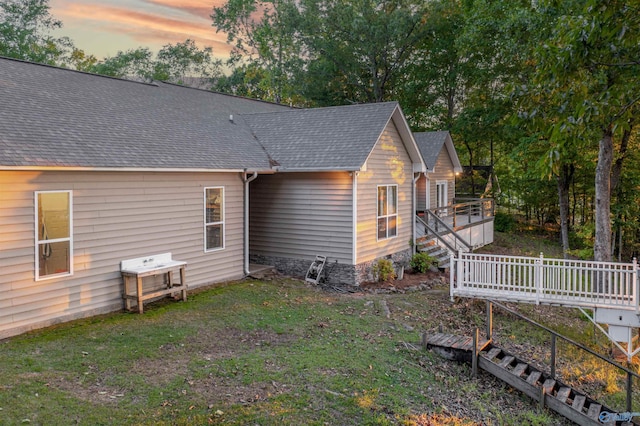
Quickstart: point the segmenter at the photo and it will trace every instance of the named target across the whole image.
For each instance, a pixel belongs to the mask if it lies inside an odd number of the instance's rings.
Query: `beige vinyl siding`
[[[430,203],[431,208],[435,208],[437,206],[436,197],[436,182],[438,181],[447,180],[447,195],[448,203],[452,205],[455,195],[455,178],[454,167],[445,145],[444,144],[438,156],[434,170],[436,170],[428,175],[431,183],[430,188]],[[424,178],[419,179],[423,180]]]
[[[314,259],[316,255],[323,255],[343,263],[352,264],[352,178],[348,172],[327,172],[325,173],[282,173],[274,175],[262,175],[250,184],[250,255],[303,259]]]
[[[190,288],[243,276],[243,184],[238,173],[140,173],[118,172],[0,172],[0,290],[3,296],[0,300],[0,338],[61,321],[122,308],[122,279],[120,273],[120,260],[171,251],[175,259],[187,261],[186,280]],[[73,275],[35,282],[35,230],[34,191],[71,190],[73,199]],[[204,187],[225,186],[225,250],[204,253]]]
[[[420,211],[426,209],[427,205],[426,206],[427,186],[427,178],[422,173],[416,183],[416,210]]]
[[[356,264],[372,261],[377,258],[409,249],[409,241],[412,237],[412,222],[414,214],[412,210],[412,189],[413,169],[411,160],[402,142],[395,126],[391,121],[380,137],[367,162],[366,171],[359,173],[357,180],[357,255]],[[398,204],[397,237],[377,241],[377,185],[398,185]]]

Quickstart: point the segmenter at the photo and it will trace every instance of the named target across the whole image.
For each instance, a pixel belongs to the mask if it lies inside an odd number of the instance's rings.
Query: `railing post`
[[[542,290],[542,275],[543,255],[544,254],[540,253],[540,258],[536,262],[534,274],[534,279],[535,283],[534,283],[536,291],[536,305],[540,305],[540,297]]]
[[[632,409],[632,391],[633,377],[630,371],[627,371],[627,385],[626,406],[626,411],[631,413]]]
[[[556,335],[552,333],[551,338],[551,358],[550,362],[551,366],[550,371],[551,378],[555,380],[556,361]]]
[[[450,299],[453,303],[454,293],[454,289],[456,277],[455,271],[457,266],[455,261],[455,257],[453,253],[451,253],[450,256]]]
[[[462,258],[463,254],[462,249],[458,251],[457,261],[456,276],[455,278],[457,282],[459,290],[465,283],[465,278],[463,274],[463,260]]]
[[[475,378],[477,377],[478,367],[478,350],[479,334],[479,330],[476,326],[473,337],[472,358],[472,377]]]
[[[487,314],[486,323],[486,330],[487,340],[492,341],[493,316],[492,304],[491,301],[487,300],[486,303],[486,316]]]
[[[640,299],[639,301],[640,293],[640,283],[638,275],[638,269],[637,260],[634,256],[632,263],[633,263],[633,273],[632,275],[634,283],[634,289],[633,302],[635,307],[636,315],[640,314]]]

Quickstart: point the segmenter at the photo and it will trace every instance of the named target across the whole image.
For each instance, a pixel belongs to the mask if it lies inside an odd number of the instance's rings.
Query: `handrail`
[[[415,217],[417,221],[424,225],[427,230],[431,232],[435,237],[437,239],[443,244],[444,244],[451,253],[456,253],[457,250],[447,241],[438,234],[434,229],[418,216],[416,215]]]
[[[633,377],[640,379],[640,375],[633,371],[603,356],[591,349],[567,337],[562,335],[547,327],[534,321],[496,301],[491,299],[487,299],[488,302],[499,307],[504,310],[517,317],[530,323],[539,328],[549,333],[553,336],[552,341],[551,365],[550,366],[552,379],[555,379],[555,362],[556,356],[555,349],[555,336],[579,348],[621,370],[627,373],[627,406],[626,408],[629,413],[632,409],[631,404],[633,391],[631,385]],[[491,309],[487,309],[487,324],[493,324],[493,318],[488,318],[491,313]],[[488,332],[492,335],[492,330]],[[490,339],[492,336],[488,336]]]
[[[638,269],[636,259],[631,263],[615,263],[545,258],[542,254],[538,257],[529,257],[471,253],[461,253],[455,261],[456,278],[451,284],[451,294],[466,297],[489,297],[501,300],[535,303],[559,304],[567,306],[592,308],[594,307],[638,310]]]
[[[425,213],[435,220],[436,224],[438,225],[442,225],[450,234],[454,236],[455,240],[461,242],[463,246],[468,250],[465,251],[472,251],[472,246],[468,244],[465,240],[460,237],[457,232],[456,232],[439,217],[436,214],[429,210],[426,210]],[[423,221],[430,231],[439,237],[439,240],[443,238],[439,234],[437,225],[435,232],[428,224],[427,221]],[[453,249],[454,253],[459,250]]]
[[[468,223],[472,223],[472,216],[478,216],[482,218],[489,218],[494,216],[494,199],[490,198],[456,198],[453,204],[433,209],[435,213],[442,217],[451,217],[453,221],[453,227],[457,227],[457,221],[458,217],[468,216]]]

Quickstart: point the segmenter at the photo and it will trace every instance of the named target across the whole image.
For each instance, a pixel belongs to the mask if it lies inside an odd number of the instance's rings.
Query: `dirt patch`
[[[449,284],[449,274],[444,272],[436,271],[431,271],[424,273],[416,273],[409,271],[404,274],[403,279],[397,279],[384,281],[370,282],[364,283],[360,286],[363,291],[377,293],[400,293],[412,291],[439,289],[448,288]]]
[[[276,333],[265,330],[241,331],[232,327],[221,330],[203,329],[182,343],[175,343],[164,344],[158,347],[159,357],[144,357],[134,362],[130,369],[143,377],[145,382],[157,386],[166,385],[177,380],[184,381],[183,393],[197,394],[210,404],[222,401],[232,401],[238,403],[251,403],[263,400],[274,394],[287,391],[285,386],[273,383],[265,384],[260,383],[243,386],[237,386],[237,376],[242,374],[242,370],[224,372],[230,376],[229,380],[211,375],[207,378],[196,380],[189,377],[189,368],[186,359],[207,363],[207,368],[215,370],[219,368],[216,364],[216,360],[231,358],[265,346],[284,345],[296,340],[297,336]],[[93,403],[115,405],[127,396],[127,390],[108,384],[113,372],[107,371],[98,372],[98,368],[87,364],[87,377],[72,378],[59,376],[48,382],[48,386],[67,392],[78,398]],[[275,363],[266,360],[264,369],[275,370],[279,368]],[[169,394],[167,404],[171,403]]]

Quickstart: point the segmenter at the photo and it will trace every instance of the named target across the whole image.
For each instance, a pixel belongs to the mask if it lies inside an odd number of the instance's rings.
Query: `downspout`
[[[248,276],[250,272],[249,269],[249,183],[256,179],[259,174],[255,171],[252,176],[248,177],[246,173],[243,173],[244,191],[245,198],[244,209],[244,275]]]
[[[412,249],[412,256],[416,251],[416,219],[415,217],[417,213],[417,204],[416,191],[417,181],[420,177],[422,173],[420,171],[418,174],[414,173],[414,176],[412,190]]]
[[[357,193],[358,189],[357,184],[358,171],[354,171],[352,174],[352,193],[353,191],[352,200],[352,247],[352,263],[355,267],[357,260],[357,230],[358,226],[357,209],[357,200],[358,202]]]

